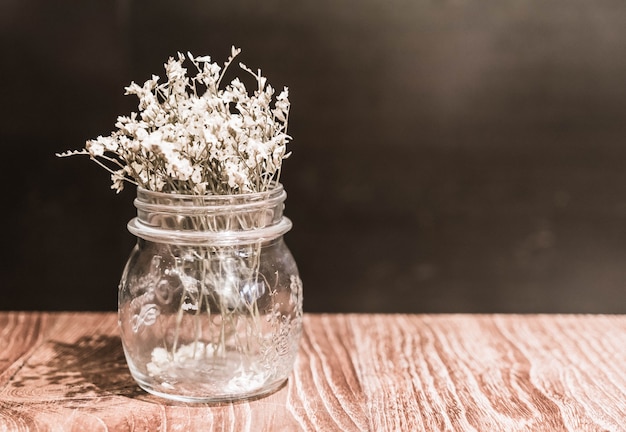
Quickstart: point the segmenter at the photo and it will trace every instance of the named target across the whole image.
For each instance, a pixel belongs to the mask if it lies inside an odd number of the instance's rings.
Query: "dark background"
[[[301,1],[1,0],[0,5],[0,141],[2,148],[2,309],[115,310],[118,278],[135,240],[125,229],[135,212],[131,188],[118,196],[110,189],[109,175],[86,158],[57,159],[53,153],[82,147],[86,139],[110,134],[117,115],[136,110],[136,99],[122,93],[131,80],[143,83],[153,72],[163,76],[163,63],[178,51],[207,55],[223,63],[233,44],[244,49],[240,60],[254,68],[260,67],[274,87],[289,86],[292,111],[290,122],[293,156],[286,162],[282,179],[289,195],[286,212],[295,224],[286,239],[297,260],[305,286],[305,311],[357,312],[626,312],[626,3],[621,0],[310,0]]]

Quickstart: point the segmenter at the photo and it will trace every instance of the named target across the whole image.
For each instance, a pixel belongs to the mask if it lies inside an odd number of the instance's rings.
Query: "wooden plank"
[[[587,431],[626,430],[626,316],[488,315],[305,315],[305,329],[296,368],[287,385],[270,396],[252,401],[216,405],[175,403],[146,394],[134,384],[125,363],[114,314],[74,313],[70,314],[0,313],[0,431],[55,430],[154,430],[295,431],[339,430],[343,431],[428,430]]]

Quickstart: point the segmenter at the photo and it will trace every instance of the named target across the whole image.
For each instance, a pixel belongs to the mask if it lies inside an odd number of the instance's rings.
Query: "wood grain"
[[[287,385],[270,396],[252,401],[215,405],[174,403],[146,394],[137,387],[127,371],[114,314],[76,313],[0,313],[0,431],[185,431],[202,430],[233,431],[466,431],[626,431],[626,316],[539,315],[308,315],[296,368]]]

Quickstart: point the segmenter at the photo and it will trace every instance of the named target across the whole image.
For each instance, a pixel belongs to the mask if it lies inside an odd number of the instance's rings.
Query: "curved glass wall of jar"
[[[135,202],[139,215],[129,222],[129,230],[139,238],[128,260],[119,287],[119,320],[124,350],[131,373],[140,386],[150,393],[182,401],[214,402],[256,397],[273,391],[283,384],[293,368],[300,338],[302,319],[302,286],[295,261],[282,237],[291,227],[291,222],[283,216],[283,204],[286,195],[281,185],[277,185],[273,190],[260,193],[224,196],[198,196],[157,193],[139,189]]]

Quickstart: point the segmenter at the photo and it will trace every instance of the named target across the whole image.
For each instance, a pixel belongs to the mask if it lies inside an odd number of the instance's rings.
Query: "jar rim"
[[[246,200],[256,201],[257,199],[261,200],[269,196],[280,194],[284,189],[283,184],[273,182],[271,187],[263,191],[255,192],[247,192],[232,194],[189,194],[170,192],[155,191],[138,186],[137,187],[137,195],[141,194],[158,198],[165,198],[181,200],[199,199],[203,200],[230,201],[237,200],[248,201]]]
[[[240,210],[252,210],[267,207],[271,208],[282,203],[286,200],[287,194],[280,183],[274,188],[268,191],[249,193],[222,195],[197,195],[156,192],[144,189],[138,189],[134,204],[139,211],[156,212],[165,212],[171,214],[199,214],[208,213],[212,214],[227,213]]]

